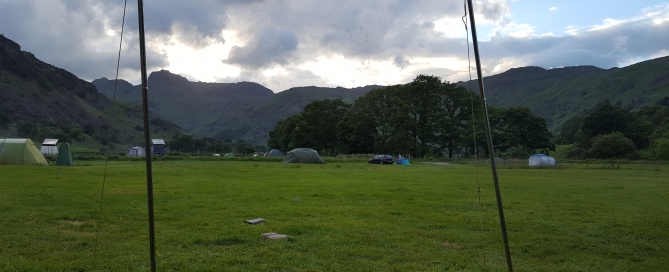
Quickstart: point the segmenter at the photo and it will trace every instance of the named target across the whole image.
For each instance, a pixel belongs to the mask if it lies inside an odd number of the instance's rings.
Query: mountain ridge
[[[27,137],[39,140],[54,137],[78,142],[96,150],[106,145],[107,135],[111,138],[113,143],[132,144],[141,142],[142,136],[141,130],[142,120],[140,107],[120,102],[116,104],[113,130],[109,133],[109,119],[112,109],[112,101],[98,91],[94,85],[77,77],[70,72],[41,61],[29,52],[21,51],[20,45],[0,35],[0,109],[15,126],[3,128],[4,137]],[[154,115],[151,120],[154,125],[153,132],[156,136],[178,135],[183,134],[176,124]]]

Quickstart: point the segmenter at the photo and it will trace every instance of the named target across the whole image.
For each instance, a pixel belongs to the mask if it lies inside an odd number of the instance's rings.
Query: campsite
[[[192,160],[158,160],[154,163],[157,266],[159,270],[202,270],[251,271],[300,270],[317,271],[422,271],[426,270],[503,271],[505,266],[490,172],[485,163],[434,165],[412,162],[410,167],[370,165],[364,160],[330,160],[325,164],[291,164],[274,161],[245,161],[206,157],[210,161]],[[641,168],[637,166],[608,169],[592,164],[562,163],[555,168],[500,167],[500,175],[514,264],[519,271],[658,271],[668,266],[669,230],[666,215],[669,211],[668,165]],[[109,161],[101,218],[98,213],[104,161],[80,161],[72,167],[53,167],[4,165],[0,211],[1,225],[0,270],[71,270],[138,271],[147,270],[146,193],[143,161]],[[293,238],[274,241],[261,239],[260,234],[268,232],[285,233]],[[249,225],[242,221],[260,217],[267,219],[263,224]],[[480,205],[477,194],[478,183],[482,190]]]

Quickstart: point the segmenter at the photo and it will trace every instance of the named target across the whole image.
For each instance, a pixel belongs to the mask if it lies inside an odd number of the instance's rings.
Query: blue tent
[[[410,163],[408,159],[403,157],[400,157],[396,162],[396,164],[401,165],[410,165]]]

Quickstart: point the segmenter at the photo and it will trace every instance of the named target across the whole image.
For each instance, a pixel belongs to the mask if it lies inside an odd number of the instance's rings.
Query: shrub
[[[661,138],[655,141],[655,154],[658,159],[665,160],[669,160],[669,138]]]
[[[589,157],[600,159],[620,158],[629,157],[637,157],[637,151],[632,141],[619,132],[613,132],[613,133],[597,136],[593,138],[591,147],[588,151]]]
[[[534,152],[522,146],[513,146],[515,147],[511,147],[504,152],[504,157],[507,158],[526,158],[530,156]]]

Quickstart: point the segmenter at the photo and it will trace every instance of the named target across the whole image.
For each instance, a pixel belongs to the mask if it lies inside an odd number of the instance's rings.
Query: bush
[[[513,146],[515,147],[511,147],[504,152],[503,154],[505,158],[525,158],[529,157],[532,153],[535,153],[533,151],[521,146]]]
[[[654,149],[657,159],[665,160],[669,160],[669,138],[661,138],[655,141],[655,149]]]
[[[602,159],[619,158],[626,158],[637,157],[637,151],[632,141],[619,132],[614,132],[610,134],[600,135],[592,139],[592,145],[588,152],[588,156],[592,158]]]

